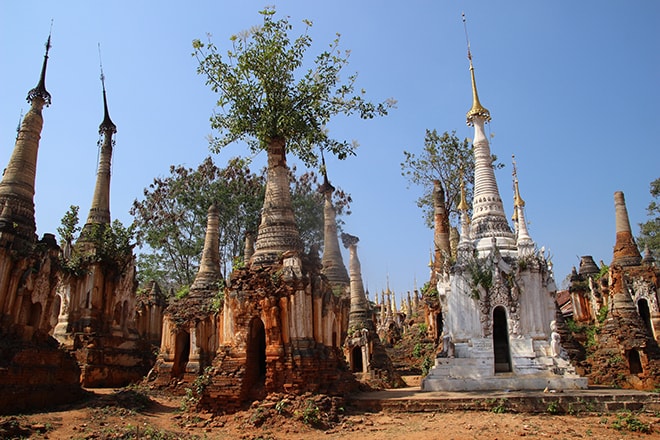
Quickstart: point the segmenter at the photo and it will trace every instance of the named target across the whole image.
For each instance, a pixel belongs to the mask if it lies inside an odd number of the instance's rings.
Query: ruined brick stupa
[[[423,390],[453,390],[542,389],[547,387],[555,389],[584,388],[588,381],[576,375],[561,348],[555,323],[556,309],[554,296],[556,289],[549,262],[536,247],[527,230],[524,213],[524,205],[515,179],[514,210],[515,231],[511,229],[505,216],[492,164],[492,156],[483,126],[491,119],[490,113],[479,101],[470,51],[468,47],[472,85],[473,104],[467,115],[467,124],[474,127],[475,172],[472,222],[468,221],[465,200],[461,201],[461,234],[456,262],[451,268],[438,275],[437,289],[443,313],[443,351],[421,386]]]

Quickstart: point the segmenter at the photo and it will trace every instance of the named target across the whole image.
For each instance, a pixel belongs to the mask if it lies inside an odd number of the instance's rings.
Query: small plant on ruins
[[[600,280],[602,278],[607,275],[608,275],[609,271],[609,266],[602,264],[600,268],[598,273],[594,276],[594,281]]]
[[[195,379],[191,385],[191,387],[186,388],[186,393],[181,402],[180,409],[182,412],[195,411],[206,388],[211,382],[211,366],[205,368],[204,372]]]
[[[567,318],[565,321],[567,327],[570,332],[574,333],[578,333],[582,331],[583,330],[583,326],[582,326],[577,323],[571,318]]]
[[[339,285],[333,285],[332,288],[333,295],[336,297],[341,297],[345,290],[344,287],[343,287]]]
[[[134,226],[125,227],[118,219],[109,224],[90,223],[83,228],[78,227],[78,206],[72,205],[61,221],[62,225],[57,228],[62,246],[66,250],[62,255],[61,264],[64,271],[73,277],[79,277],[85,274],[90,264],[100,262],[107,268],[113,269],[120,273],[124,271],[133,260]],[[80,237],[75,236],[80,231]]]
[[[428,329],[428,325],[425,323],[421,323],[417,325],[417,332],[418,336],[423,337],[424,337],[427,335]]]
[[[622,356],[620,355],[615,355],[609,358],[608,358],[607,362],[608,366],[613,367],[624,362],[624,360]]]
[[[177,290],[175,294],[175,299],[180,300],[188,296],[188,295],[190,291],[190,286],[188,285],[184,285]]]
[[[435,286],[432,286],[430,282],[426,282],[423,286],[421,290],[421,292],[424,297],[431,298],[437,298],[438,296],[438,292]]]
[[[215,313],[219,312],[221,310],[224,303],[224,287],[221,287],[216,293],[212,299],[210,307],[210,311],[214,312]],[[223,283],[224,284],[224,280],[221,280]]]
[[[422,352],[422,343],[418,342],[418,344],[417,342],[413,348],[412,353],[412,355],[417,358],[418,358],[421,356]]]
[[[624,413],[617,414],[615,419],[612,423],[612,427],[617,430],[622,431],[639,432],[647,434],[652,432],[653,430],[651,425],[643,422],[636,416],[629,412],[622,412]]]
[[[290,406],[291,402],[288,398],[283,398],[283,399],[277,402],[275,406],[275,409],[277,413],[281,415],[284,413],[288,413],[287,407]]]
[[[245,268],[246,266],[245,262],[243,257],[239,256],[236,256],[232,261],[232,269],[235,270],[240,270]]]
[[[483,288],[485,291],[489,291],[492,286],[492,274],[493,262],[488,258],[473,258],[468,261],[467,269],[470,275],[471,295],[473,299],[480,299],[480,294],[479,287]]]
[[[606,320],[608,311],[608,307],[607,305],[603,305],[599,310],[598,312],[597,319],[598,323],[601,324]]]
[[[303,408],[302,411],[298,411],[296,414],[299,418],[304,423],[311,426],[317,426],[321,423],[320,415],[320,411],[313,399],[307,399]]]
[[[548,404],[546,411],[550,414],[558,414],[560,410],[559,404],[555,399]]]
[[[430,370],[434,365],[434,357],[426,355],[420,366],[421,368],[422,376],[426,376]]]
[[[498,400],[496,405],[492,407],[491,411],[494,413],[499,414],[505,413],[508,411],[507,404],[507,399],[503,398]]]

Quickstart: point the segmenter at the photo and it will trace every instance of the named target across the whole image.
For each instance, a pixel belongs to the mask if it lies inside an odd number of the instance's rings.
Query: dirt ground
[[[445,413],[360,413],[352,410],[348,402],[333,400],[315,400],[315,405],[302,406],[281,396],[261,403],[237,414],[216,416],[181,411],[183,398],[158,392],[147,392],[126,389],[122,390],[96,390],[83,402],[47,412],[25,415],[0,417],[0,438],[61,439],[229,439],[338,439],[349,438],[353,440],[382,439],[508,439],[521,437],[563,439],[589,438],[608,439],[660,438],[660,414],[643,413],[639,414],[537,415],[470,411]]]

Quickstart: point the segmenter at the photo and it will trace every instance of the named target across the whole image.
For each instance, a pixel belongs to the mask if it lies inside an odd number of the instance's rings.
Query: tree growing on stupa
[[[637,238],[637,242],[642,250],[646,247],[652,252],[655,257],[660,257],[660,205],[658,202],[660,199],[660,177],[650,183],[650,193],[653,199],[649,204],[647,208],[647,212],[649,219],[645,222],[639,224],[640,228],[640,234]]]
[[[364,90],[355,90],[356,74],[341,78],[342,69],[348,64],[350,52],[339,50],[340,36],[336,37],[327,50],[317,55],[312,63],[306,63],[305,55],[313,41],[307,31],[313,23],[305,19],[306,31],[293,39],[289,35],[293,28],[287,18],[276,18],[276,12],[272,7],[261,11],[263,24],[231,37],[232,48],[223,53],[211,42],[193,41],[194,55],[199,63],[198,72],[206,77],[206,83],[218,96],[217,104],[219,111],[211,117],[211,126],[219,131],[219,135],[213,139],[211,149],[216,152],[225,146],[237,140],[245,141],[253,153],[266,150],[268,158],[268,173],[263,209],[251,264],[271,265],[286,251],[300,252],[302,248],[292,206],[286,157],[287,153],[297,156],[308,166],[318,165],[319,148],[332,153],[341,159],[355,154],[356,144],[350,141],[332,139],[325,127],[333,116],[357,114],[364,119],[387,114],[394,102],[390,99],[380,103],[372,103],[366,99]]]

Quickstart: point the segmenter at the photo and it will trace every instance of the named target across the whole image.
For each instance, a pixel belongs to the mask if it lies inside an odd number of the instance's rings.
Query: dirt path
[[[609,439],[660,438],[660,414],[623,414],[563,416],[518,414],[469,411],[443,413],[353,413],[348,405],[336,422],[321,429],[314,429],[304,422],[304,416],[298,411],[288,414],[262,411],[264,407],[253,406],[253,409],[232,415],[214,417],[209,414],[189,414],[180,412],[181,397],[158,394],[145,395],[135,391],[95,390],[92,396],[83,403],[66,407],[53,411],[22,416],[0,417],[0,438],[63,439],[195,439],[340,439],[363,440],[378,439],[397,440],[421,438],[438,439],[485,439],[538,438],[567,439],[586,438]]]

